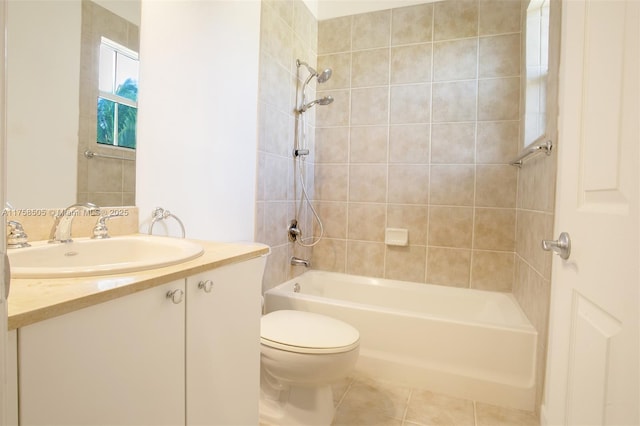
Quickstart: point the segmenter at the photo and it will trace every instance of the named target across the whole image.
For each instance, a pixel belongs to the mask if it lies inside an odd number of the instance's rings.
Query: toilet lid
[[[322,315],[304,311],[284,310],[278,310],[262,316],[261,323],[261,343],[274,348],[303,353],[312,353],[345,352],[357,347],[359,343],[359,331],[352,326],[342,321]]]

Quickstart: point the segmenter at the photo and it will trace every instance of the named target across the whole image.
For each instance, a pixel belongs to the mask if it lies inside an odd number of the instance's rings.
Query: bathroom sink
[[[203,247],[193,242],[182,239],[155,236],[134,235],[100,239],[79,238],[70,243],[49,244],[46,240],[32,243],[32,247],[8,250],[12,276],[14,278],[43,278],[76,277],[140,271],[177,264],[196,258],[203,253]]]

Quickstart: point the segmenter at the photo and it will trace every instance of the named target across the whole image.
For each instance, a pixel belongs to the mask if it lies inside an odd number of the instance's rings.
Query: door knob
[[[174,290],[169,290],[166,295],[167,298],[171,300],[174,304],[179,304],[183,301],[184,291],[180,289],[176,289]]]
[[[565,232],[562,232],[557,240],[542,240],[542,246],[543,250],[548,251],[552,251],[559,255],[563,259],[568,259],[570,255],[571,251],[571,242],[569,234]]]

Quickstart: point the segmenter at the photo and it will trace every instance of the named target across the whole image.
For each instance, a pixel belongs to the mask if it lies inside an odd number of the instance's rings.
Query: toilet
[[[261,320],[261,333],[260,424],[284,426],[330,425],[335,412],[331,384],[336,382],[347,376],[357,361],[359,350],[359,333],[357,329],[342,321],[322,315],[303,311],[279,310],[264,315]]]

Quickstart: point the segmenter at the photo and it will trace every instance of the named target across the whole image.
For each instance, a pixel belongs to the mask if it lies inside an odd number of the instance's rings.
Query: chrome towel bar
[[[553,142],[550,140],[546,140],[546,141],[535,144],[523,150],[519,154],[515,159],[510,162],[509,164],[520,168],[523,164],[524,160],[531,156],[544,152],[546,155],[550,155],[552,151],[553,147]]]
[[[87,159],[91,159],[95,157],[104,158],[123,160],[130,161],[135,161],[135,159],[127,158],[120,157],[111,155],[97,153],[89,150],[84,151],[84,155]]]

